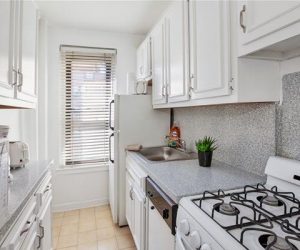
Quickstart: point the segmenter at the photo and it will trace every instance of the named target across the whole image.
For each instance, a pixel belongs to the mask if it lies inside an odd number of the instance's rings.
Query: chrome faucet
[[[180,150],[181,151],[186,152],[186,141],[180,138],[178,139],[180,140],[176,141],[176,149]],[[170,145],[170,136],[167,135],[165,138],[166,139],[166,143],[169,147]]]
[[[187,148],[186,147],[186,141],[180,138],[179,139],[177,146],[177,149],[182,151],[186,152]]]

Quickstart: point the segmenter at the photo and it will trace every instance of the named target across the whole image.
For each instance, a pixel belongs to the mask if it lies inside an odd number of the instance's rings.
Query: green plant
[[[216,142],[216,140],[215,139],[211,137],[206,136],[202,139],[199,139],[199,140],[195,142],[196,147],[198,152],[212,152],[217,149]]]

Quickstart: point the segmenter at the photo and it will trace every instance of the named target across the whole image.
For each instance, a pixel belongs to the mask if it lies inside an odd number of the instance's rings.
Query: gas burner
[[[283,205],[283,202],[274,196],[268,195],[266,196],[258,196],[257,199],[258,201],[263,203],[264,204],[271,206],[278,207]]]
[[[236,215],[240,213],[239,209],[238,209],[234,206],[230,205],[232,204],[226,203],[217,203],[215,206],[216,211],[222,214],[231,216],[232,215]]]
[[[287,242],[284,238],[280,237],[279,238],[277,235],[275,244],[273,245],[268,249],[273,250],[297,250],[299,249],[292,244]],[[264,234],[260,236],[258,240],[262,247],[266,248],[265,249],[273,243],[275,236],[273,235],[268,234]]]

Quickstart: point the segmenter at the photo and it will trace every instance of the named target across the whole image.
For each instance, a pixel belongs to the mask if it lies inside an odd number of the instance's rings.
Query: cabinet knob
[[[169,217],[169,209],[164,209],[163,212],[163,219],[168,219]]]
[[[150,209],[153,210],[156,208],[153,206],[151,206]]]

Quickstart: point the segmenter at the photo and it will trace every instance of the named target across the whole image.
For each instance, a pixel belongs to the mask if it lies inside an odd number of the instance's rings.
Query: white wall
[[[298,72],[300,71],[300,57],[296,57],[285,61],[282,61],[280,65],[281,67],[281,76],[291,73]]]
[[[117,58],[116,75],[117,81],[116,92],[122,94],[126,94],[127,90],[126,82],[127,80],[127,72],[135,72],[136,66],[136,49],[142,40],[143,36],[118,33],[98,32],[100,31],[71,29],[54,27],[49,27],[48,32],[48,158],[53,159],[57,168],[61,163],[61,154],[62,150],[61,143],[61,122],[62,108],[60,100],[61,96],[61,66],[59,48],[61,44],[113,48],[117,49]],[[106,203],[108,198],[108,168],[103,169],[89,169],[85,171],[81,169],[77,170],[64,170],[56,171],[54,178],[54,201],[53,199],[54,210],[61,210],[77,208],[93,205]]]
[[[7,110],[0,110],[0,125],[6,125],[10,127],[8,137],[10,141],[19,140],[21,139],[20,119],[20,112],[19,110],[9,109]]]

